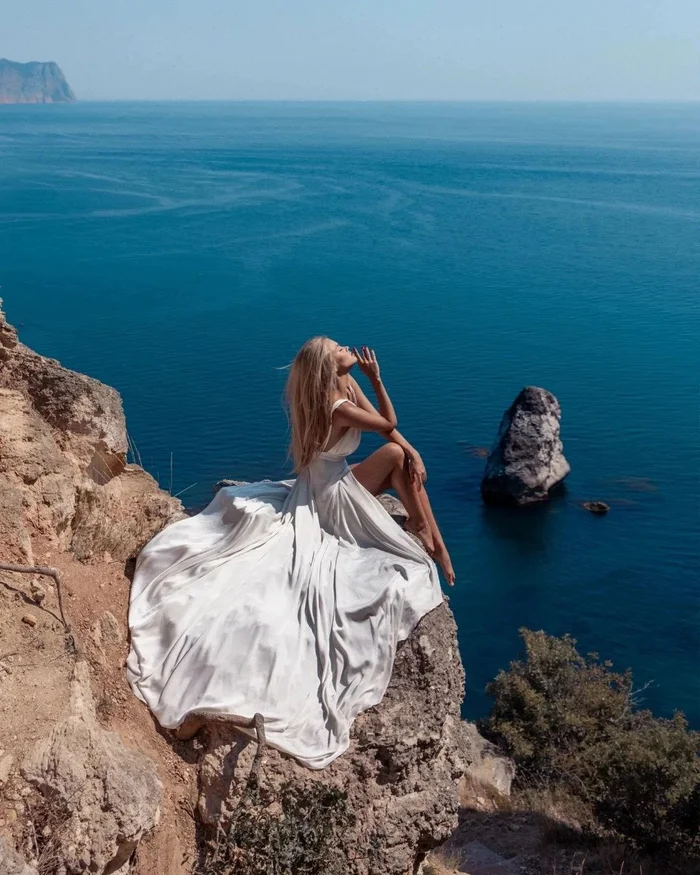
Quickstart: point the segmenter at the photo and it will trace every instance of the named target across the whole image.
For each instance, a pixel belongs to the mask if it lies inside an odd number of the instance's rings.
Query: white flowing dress
[[[391,676],[397,643],[407,637],[420,619],[443,600],[435,563],[392,519],[377,499],[358,482],[345,458],[359,447],[361,431],[350,428],[333,447],[322,453],[295,480],[265,481],[221,489],[205,510],[195,516],[172,524],[155,536],[139,555],[131,592],[129,614],[131,645],[126,674],[134,692],[152,710],[162,727],[177,728],[189,714],[250,719],[257,711],[264,716],[267,742],[313,769],[322,769],[348,748],[352,720],[362,711],[381,702]]]

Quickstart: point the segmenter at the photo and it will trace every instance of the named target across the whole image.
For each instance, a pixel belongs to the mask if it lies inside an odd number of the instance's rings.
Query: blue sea
[[[457,568],[457,586],[450,594],[467,675],[466,716],[479,717],[489,708],[483,686],[520,651],[521,626],[574,635],[582,647],[632,669],[648,706],[665,716],[680,708],[700,727],[700,495],[700,109],[699,105],[98,103],[0,108],[0,295],[25,344],[116,387],[123,396],[131,437],[146,468],[193,506],[206,501],[216,480],[288,477],[286,419],[280,403],[287,365],[304,339],[321,332],[350,345],[374,345],[404,433],[424,455],[431,498]],[[479,496],[483,449],[492,443],[504,410],[526,384],[544,386],[561,400],[563,446],[572,468],[566,492],[548,505],[520,511],[485,509]],[[594,518],[578,504],[592,498],[610,503],[610,514]],[[369,453],[380,441],[369,435],[361,450]]]

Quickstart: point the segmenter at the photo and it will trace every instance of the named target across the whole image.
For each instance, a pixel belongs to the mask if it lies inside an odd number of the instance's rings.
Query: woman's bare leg
[[[409,514],[409,518],[406,523],[407,530],[413,533],[425,544],[428,551],[442,569],[448,584],[454,585],[455,575],[449,554],[434,516],[427,492],[424,486],[418,491],[408,478],[407,488],[405,480],[408,476],[404,467],[405,454],[397,444],[387,444],[362,462],[352,466],[353,472],[362,485],[375,495],[391,488],[395,489]],[[424,537],[426,523],[430,530],[433,547],[429,548]],[[395,473],[399,464],[404,475],[403,479]]]
[[[433,559],[442,567],[448,585],[453,586],[456,579],[452,563],[443,538],[437,524],[425,487],[418,492],[418,497],[422,507],[423,512],[429,523],[433,537],[434,547]],[[406,526],[412,532],[412,522],[409,516]]]
[[[419,496],[419,491],[411,480],[405,466],[405,455],[403,450],[398,444],[388,443],[366,459],[353,466],[353,473],[360,483],[375,496],[389,485],[397,492],[412,520],[414,532],[424,545],[431,556],[435,547],[431,526]]]

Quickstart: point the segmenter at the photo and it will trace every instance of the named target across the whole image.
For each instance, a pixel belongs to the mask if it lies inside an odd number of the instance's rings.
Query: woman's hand
[[[353,353],[357,359],[357,363],[361,371],[373,382],[380,381],[380,371],[376,355],[373,349],[363,346],[360,352],[357,348],[353,348]]]
[[[419,490],[427,479],[427,472],[425,466],[421,457],[417,450],[412,448],[409,450],[405,450],[408,467],[409,477]]]

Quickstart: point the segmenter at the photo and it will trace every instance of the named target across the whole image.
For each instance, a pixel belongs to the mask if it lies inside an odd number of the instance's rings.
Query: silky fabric
[[[264,717],[267,742],[313,769],[322,769],[348,748],[351,725],[358,713],[380,703],[390,679],[397,643],[408,636],[420,618],[443,601],[436,566],[427,554],[395,523],[376,498],[357,481],[345,458],[359,447],[361,431],[349,428],[332,448],[322,453],[294,480],[266,481],[221,489],[202,513],[170,525],[152,539],[139,556],[131,591],[129,614],[131,645],[126,674],[135,694],[151,709],[163,727],[176,728],[192,713],[222,717],[251,718],[258,711]],[[352,401],[341,398],[334,406]]]

